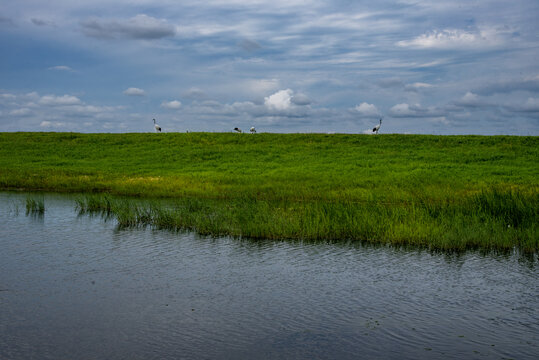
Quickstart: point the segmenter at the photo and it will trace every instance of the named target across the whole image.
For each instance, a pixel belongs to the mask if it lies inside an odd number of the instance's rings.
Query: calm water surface
[[[114,221],[105,222],[99,217],[77,216],[72,196],[44,195],[46,210],[44,216],[25,216],[25,194],[0,193],[0,359],[245,359],[295,359],[420,358],[539,359],[539,262],[536,256],[526,258],[515,254],[503,256],[468,253],[463,255],[433,254],[425,251],[343,244],[310,244],[213,238],[156,230],[117,230]]]

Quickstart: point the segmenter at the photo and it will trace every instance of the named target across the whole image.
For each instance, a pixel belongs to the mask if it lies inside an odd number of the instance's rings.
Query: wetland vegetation
[[[462,250],[471,248],[505,250],[515,248],[536,253],[539,247],[539,137],[469,136],[307,134],[254,134],[208,133],[128,134],[29,133],[1,133],[0,138],[0,188],[84,193],[76,203],[80,212],[99,213],[117,218],[120,226],[154,226],[160,228],[194,230],[203,234],[241,236],[256,238],[363,241],[401,245],[418,245],[434,249]]]
[[[45,208],[44,201],[43,197],[37,198],[30,196],[29,195],[26,199],[26,215],[32,214],[33,215],[43,215],[45,211]]]

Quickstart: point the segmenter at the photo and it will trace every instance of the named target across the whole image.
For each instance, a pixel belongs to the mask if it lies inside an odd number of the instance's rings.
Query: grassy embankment
[[[159,134],[1,133],[0,138],[0,188],[102,194],[82,198],[77,205],[82,212],[103,212],[116,217],[125,226],[151,225],[162,228],[195,230],[204,234],[315,240],[356,240],[383,243],[419,245],[431,248],[460,250],[472,248],[502,250],[517,247],[525,251],[539,251],[539,137],[504,137],[391,135],[257,134],[211,134],[207,133]],[[151,200],[143,203],[114,198],[117,194],[150,199],[171,198],[167,205]]]

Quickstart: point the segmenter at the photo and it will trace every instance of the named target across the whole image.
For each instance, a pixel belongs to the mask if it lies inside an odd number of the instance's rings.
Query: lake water
[[[44,195],[46,209],[43,216],[24,215],[26,194],[0,192],[0,359],[289,359],[425,358],[438,359],[535,359],[539,358],[539,263],[537,256],[462,254],[434,254],[427,251],[351,244],[312,244],[202,237],[195,234],[146,229],[118,230],[114,221],[105,221],[99,217],[77,216],[73,196]]]

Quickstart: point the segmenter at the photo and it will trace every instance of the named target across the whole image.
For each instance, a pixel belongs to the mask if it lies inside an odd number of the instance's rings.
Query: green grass
[[[68,192],[104,193],[109,195],[80,200],[80,211],[103,212],[116,217],[122,226],[150,225],[163,228],[195,230],[207,234],[287,239],[368,241],[401,245],[409,244],[439,249],[510,249],[516,247],[526,251],[537,251],[539,247],[539,137],[382,135],[378,136],[333,134],[218,134],[212,133],[154,134],[0,133],[0,188]],[[118,199],[110,195],[174,199],[167,207],[151,200],[141,203]]]

